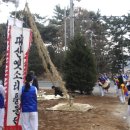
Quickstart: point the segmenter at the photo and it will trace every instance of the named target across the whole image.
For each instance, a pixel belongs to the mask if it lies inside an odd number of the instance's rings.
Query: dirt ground
[[[121,104],[116,96],[106,96],[102,97],[98,95],[89,96],[85,95],[75,95],[74,99],[74,103],[79,103],[92,105],[95,108],[86,112],[81,112],[73,111],[75,112],[65,111],[50,111],[46,109],[54,106],[58,104],[59,103],[63,103],[68,101],[66,99],[48,100],[42,100],[38,101],[39,121],[39,130],[128,130],[128,125],[127,120],[122,117],[126,116],[127,104]],[[48,94],[52,93],[51,90],[43,90],[47,93],[46,94],[50,93]]]

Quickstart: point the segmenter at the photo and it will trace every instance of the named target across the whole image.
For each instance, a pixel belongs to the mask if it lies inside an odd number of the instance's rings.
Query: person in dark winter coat
[[[52,87],[53,91],[54,89],[54,94],[55,96],[60,95],[62,97],[63,97],[63,93],[59,87],[53,86]]]

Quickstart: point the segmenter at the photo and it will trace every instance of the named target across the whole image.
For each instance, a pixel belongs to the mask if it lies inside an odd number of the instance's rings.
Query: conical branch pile
[[[46,47],[45,46],[40,34],[39,30],[38,30],[34,20],[29,9],[27,4],[26,3],[25,10],[26,12],[27,10],[27,13],[29,20],[31,28],[33,32],[34,37],[34,41],[36,44],[38,51],[40,58],[41,56],[42,62],[42,63],[49,77],[53,84],[55,84],[55,81],[58,82],[59,86],[62,90],[65,96],[66,95],[67,97],[67,91],[65,87],[65,84],[56,68],[52,62],[49,55]]]

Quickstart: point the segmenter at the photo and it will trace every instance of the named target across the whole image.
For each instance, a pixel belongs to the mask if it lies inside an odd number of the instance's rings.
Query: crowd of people
[[[38,81],[33,71],[30,71],[26,76],[25,80],[26,80],[24,85],[23,85],[19,91],[18,96],[20,102],[21,110],[21,120],[22,130],[38,130],[38,120],[37,101],[37,91],[39,90]],[[129,97],[128,100],[128,114],[130,117],[130,99],[129,95],[130,87],[130,76],[129,76],[126,74],[117,74],[113,76],[113,79],[108,78],[110,77],[105,73],[104,74],[100,74],[98,80],[98,85],[100,89],[101,96],[105,96],[105,93],[108,93],[109,89],[111,85],[111,80],[114,82],[114,86],[116,95],[118,96],[121,103],[126,103],[126,96]],[[0,130],[4,129],[3,128],[4,120],[4,107],[5,107],[4,103],[5,95],[4,87],[1,83],[0,86]],[[63,96],[63,93],[59,87],[53,86],[52,85],[52,89],[54,90],[54,95],[56,96],[58,95]]]
[[[108,90],[110,87],[111,81],[115,82],[114,83],[114,87],[116,91],[116,95],[119,96],[122,94],[126,96],[128,96],[128,92],[130,89],[130,79],[128,75],[126,74],[118,74],[114,75],[112,79],[109,78],[109,75],[108,77],[106,73],[104,74],[100,74],[98,80],[98,84],[100,88],[101,96],[105,96],[103,95],[108,92]],[[120,100],[123,104],[124,101],[124,98],[121,96]]]
[[[106,75],[108,74],[100,74],[98,80],[98,85],[100,89],[101,96],[104,96],[106,92],[107,94],[108,92],[108,88],[109,90],[110,86],[115,88],[115,92],[117,97],[119,97],[119,101],[123,104],[127,103],[128,105],[127,117],[128,116],[130,116],[130,75],[121,73],[119,74],[114,75],[112,79],[111,79]],[[110,83],[113,82],[114,82],[114,87],[113,84]],[[126,99],[127,96],[128,102]]]
[[[21,88],[19,91],[18,95],[19,103],[19,108],[21,108],[21,120],[22,130],[38,130],[38,117],[37,100],[37,95],[39,88],[37,77],[35,75],[34,71],[31,71],[26,75],[25,79],[25,83]],[[1,82],[0,85],[0,130],[2,130],[4,125],[4,115],[5,103],[4,105],[5,99],[5,92],[4,87]],[[54,90],[54,94],[55,96],[59,95],[63,97],[63,93],[60,88],[53,85],[52,88]]]

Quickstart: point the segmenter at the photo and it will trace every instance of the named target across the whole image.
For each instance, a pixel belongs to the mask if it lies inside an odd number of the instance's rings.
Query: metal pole
[[[16,21],[17,9],[19,5],[19,0],[15,0],[15,13],[14,22],[14,26],[16,26]]]
[[[64,10],[64,38],[65,48],[65,52],[66,50],[66,7]]]
[[[73,38],[74,36],[74,7],[73,0],[70,0],[70,38]]]
[[[16,26],[16,19],[17,11],[17,7],[15,7],[15,11],[14,22],[14,26]]]
[[[92,38],[93,32],[91,30],[91,38],[90,36],[91,43],[91,47],[92,49],[93,45],[92,41],[93,43]]]

